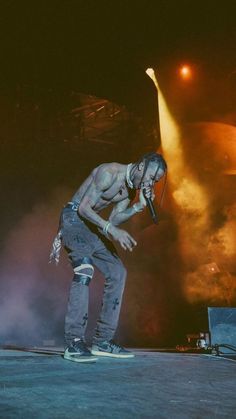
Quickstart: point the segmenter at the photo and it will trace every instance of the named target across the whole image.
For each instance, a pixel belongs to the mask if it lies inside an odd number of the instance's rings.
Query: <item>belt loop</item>
[[[65,209],[66,207],[70,207],[73,211],[77,211],[79,207],[79,203],[71,201],[70,201],[65,205]]]

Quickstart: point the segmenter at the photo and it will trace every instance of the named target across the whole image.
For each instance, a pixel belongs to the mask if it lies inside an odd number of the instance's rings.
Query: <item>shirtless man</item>
[[[112,339],[117,328],[126,275],[126,270],[119,257],[112,241],[116,242],[125,250],[132,251],[137,244],[136,240],[126,231],[118,226],[126,221],[136,214],[144,210],[146,203],[143,193],[145,187],[145,197],[154,198],[153,189],[154,183],[159,181],[166,171],[166,164],[162,156],[154,152],[144,155],[138,162],[127,165],[116,163],[106,163],[95,168],[73,196],[71,201],[66,204],[61,215],[59,231],[52,256],[58,260],[59,241],[60,239],[67,252],[74,271],[74,275],[71,287],[65,321],[65,341],[67,346],[63,358],[78,362],[95,362],[97,356],[106,356],[122,358],[130,358],[134,356],[131,352],[117,344]],[[84,337],[88,316],[89,283],[93,277],[94,265],[103,273],[105,280],[104,291],[101,311],[97,324],[91,352],[87,346]],[[114,205],[108,220],[104,220],[99,212],[110,205]],[[139,190],[139,201],[133,205],[130,205],[136,194],[136,190]]]

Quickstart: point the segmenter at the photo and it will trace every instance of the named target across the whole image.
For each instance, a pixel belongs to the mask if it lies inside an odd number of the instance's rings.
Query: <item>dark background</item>
[[[128,2],[120,1],[116,2],[100,1],[35,2],[31,4],[9,1],[1,4],[1,84],[3,88],[14,88],[17,84],[54,88],[57,95],[65,93],[70,89],[76,89],[102,97],[110,98],[119,104],[123,104],[149,118],[154,115],[152,97],[153,86],[143,71],[150,66],[160,68],[160,77],[166,82],[173,71],[173,64],[188,59],[201,69],[208,82],[215,78],[225,78],[235,71],[235,38],[234,1],[227,1],[222,4],[207,1],[192,3],[186,1],[178,2],[168,1]],[[60,100],[60,107],[64,101]]]

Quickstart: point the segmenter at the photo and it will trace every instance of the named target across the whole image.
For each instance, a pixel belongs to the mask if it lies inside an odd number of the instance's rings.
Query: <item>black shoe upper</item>
[[[104,350],[111,353],[118,354],[129,354],[129,351],[124,348],[120,345],[116,343],[112,340],[108,341],[105,341],[101,343],[99,343],[99,349]]]
[[[91,353],[86,344],[83,340],[84,339],[80,339],[78,340],[73,340],[67,349],[69,353],[75,354],[75,353],[82,356],[90,356],[91,354]]]

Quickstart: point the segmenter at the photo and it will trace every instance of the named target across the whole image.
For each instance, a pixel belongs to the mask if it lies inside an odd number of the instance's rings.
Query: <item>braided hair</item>
[[[155,152],[150,152],[145,154],[135,163],[134,169],[133,167],[134,172],[139,165],[139,164],[144,163],[144,167],[142,179],[145,175],[148,167],[150,163],[156,163],[157,165],[157,173],[160,168],[162,170],[165,176],[164,180],[164,184],[162,190],[160,201],[160,207],[162,204],[166,187],[167,175],[167,165],[162,155]]]
[[[150,163],[155,162],[153,163],[157,163],[158,167],[158,171],[159,169],[159,168],[164,172],[166,172],[167,168],[167,165],[162,155],[155,152],[151,152],[144,154],[137,162],[136,164],[139,165],[140,163],[144,163],[144,175]]]
[[[140,165],[138,164],[144,163],[144,167],[143,176],[144,177],[148,167],[151,162],[152,164],[152,162],[157,164],[157,172],[160,168],[164,173],[167,172],[167,165],[162,155],[155,152],[151,152],[144,154],[135,164],[133,170],[134,171]]]

